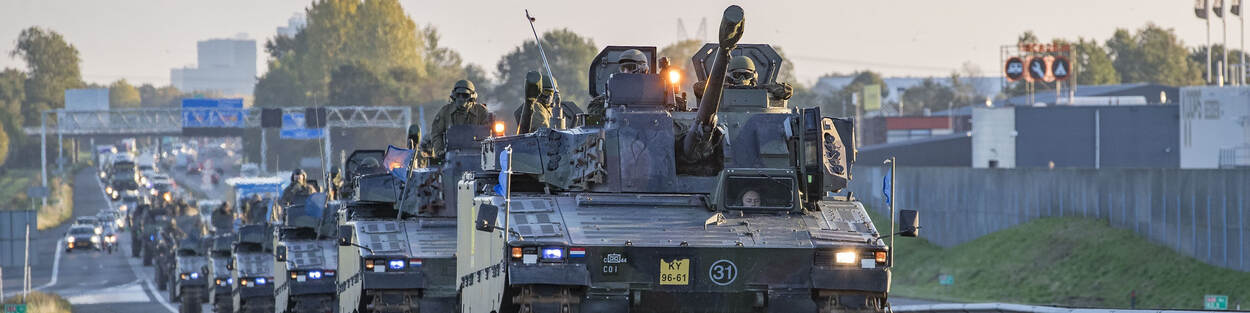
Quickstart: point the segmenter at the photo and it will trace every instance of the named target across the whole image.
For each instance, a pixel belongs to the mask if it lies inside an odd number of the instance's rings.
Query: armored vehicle
[[[274,264],[275,308],[276,312],[333,312],[337,305],[335,301],[336,291],[337,258],[338,248],[335,244],[335,225],[325,193],[316,193],[303,199],[296,200],[297,204],[282,208],[280,223],[276,225]]]
[[[138,236],[137,238],[142,241],[141,252],[144,266],[151,266],[159,256],[158,246],[162,245],[164,228],[167,226],[172,218],[169,209],[162,207],[149,206],[146,210],[143,210],[140,226],[136,228]]]
[[[169,206],[174,213],[174,217],[170,219],[167,224],[163,225],[157,236],[157,240],[154,249],[154,279],[159,290],[169,290],[171,301],[178,301],[176,294],[177,289],[167,289],[167,286],[179,283],[178,261],[180,252],[192,253],[191,257],[204,259],[205,264],[207,261],[202,244],[199,239],[204,237],[206,229],[202,218],[196,209],[190,207],[180,199],[176,204]],[[181,245],[185,243],[194,245],[184,249]],[[192,241],[183,242],[188,239]]]
[[[606,118],[602,126],[586,126],[487,139],[483,145],[483,172],[464,176],[459,188],[457,261],[463,312],[825,312],[846,310],[885,311],[890,279],[889,251],[861,204],[848,195],[837,195],[849,182],[854,126],[851,121],[821,116],[818,108],[791,108],[784,93],[770,90],[783,60],[768,45],[737,45],[744,28],[742,9],[733,5],[724,11],[718,43],[700,50],[691,60],[706,88],[694,112],[685,111],[674,91],[678,83],[649,61],[647,74],[621,73],[615,60],[632,49],[655,61],[654,47],[607,46],[590,65],[591,95],[606,98]],[[756,65],[757,82],[732,88],[724,83],[730,57],[748,56]]]
[[[228,267],[231,272],[232,288],[231,292],[233,312],[274,312],[273,263],[273,233],[268,225],[263,223],[243,226],[239,228],[237,240],[232,249],[231,254],[232,260]]]
[[[187,237],[179,241],[175,248],[175,261],[169,275],[170,281],[169,295],[171,300],[180,302],[179,313],[197,313],[201,311],[201,304],[208,292],[209,271],[208,243],[203,237]]]
[[[233,283],[231,276],[231,271],[227,269],[228,265],[231,261],[231,248],[236,236],[231,233],[227,230],[211,238],[212,244],[210,251],[208,268],[209,272],[206,277],[210,278],[209,293],[208,302],[214,313],[232,312],[231,288]]]
[[[355,188],[340,210],[339,243],[339,312],[450,312],[456,309],[455,251],[456,231],[454,187],[460,174],[480,169],[480,142],[490,134],[485,126],[455,125],[446,132],[444,161],[431,167],[414,168],[415,160],[406,150],[390,147],[380,160],[368,160],[378,157],[377,150],[354,152],[345,163],[344,172]],[[374,168],[372,164],[387,164],[383,169]]]

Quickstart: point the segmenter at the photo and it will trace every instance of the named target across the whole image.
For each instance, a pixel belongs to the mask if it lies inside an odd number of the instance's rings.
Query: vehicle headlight
[[[105,178],[107,177],[105,172],[100,172],[99,175],[100,178]]]
[[[853,251],[845,251],[843,252],[837,252],[835,255],[835,260],[837,264],[854,264],[856,260],[856,253]]]
[[[165,192],[163,196],[164,201],[166,202],[170,202],[172,201],[172,197],[171,193],[167,192]]]
[[[96,234],[98,235],[102,234],[102,229],[101,227],[97,227],[94,229]]]
[[[155,189],[150,189],[150,195],[155,196],[159,195],[158,194],[158,191]]]
[[[71,236],[68,236],[66,240],[67,240],[67,242],[71,243],[75,242],[75,237]]]
[[[187,280],[189,278],[189,274],[185,273],[181,273],[183,274],[180,274],[180,279],[185,280]]]
[[[190,273],[190,278],[193,279],[198,279],[199,277],[199,273],[197,272],[194,272]]]
[[[119,210],[123,212],[127,211],[128,210],[128,206],[124,204],[120,206],[119,205]]]
[[[95,243],[99,243],[100,241],[100,237],[99,235],[95,235],[91,237],[91,242]]]
[[[105,191],[108,194],[113,194],[113,188],[112,190],[111,186],[106,186]]]

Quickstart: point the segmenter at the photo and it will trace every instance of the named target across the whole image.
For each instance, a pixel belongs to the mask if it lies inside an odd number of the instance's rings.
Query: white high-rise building
[[[251,39],[212,39],[197,42],[197,63],[196,67],[176,68],[171,70],[171,84],[180,90],[186,92],[219,92],[226,96],[251,96],[257,80],[257,50],[256,41]]]
[[[292,17],[288,19],[288,26],[283,26],[277,27],[277,34],[281,36],[295,37],[298,32],[304,28],[308,24],[304,15],[300,13],[295,13]]]

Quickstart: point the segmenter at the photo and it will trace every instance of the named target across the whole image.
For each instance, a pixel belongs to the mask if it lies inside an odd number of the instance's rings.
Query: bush
[[[71,305],[67,300],[58,295],[34,291],[26,297],[27,305],[27,312],[32,313],[67,313],[72,312]],[[5,299],[4,304],[20,304],[23,298],[19,295]]]
[[[73,213],[73,187],[61,177],[53,177],[49,182],[50,188],[49,203],[39,209],[37,230],[42,230],[49,229],[59,225],[72,217]]]

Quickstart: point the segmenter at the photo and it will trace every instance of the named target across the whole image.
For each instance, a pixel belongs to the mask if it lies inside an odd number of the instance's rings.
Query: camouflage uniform
[[[751,88],[761,88],[766,90],[772,99],[779,100],[787,100],[793,96],[793,87],[788,83],[782,83],[758,84],[758,75],[753,61],[748,56],[733,56],[728,65],[725,86],[729,88],[736,88],[740,89]],[[694,84],[694,90],[697,98],[702,98],[704,90],[706,86],[706,82],[700,81]]]
[[[532,71],[527,73],[527,76],[524,89],[526,94],[525,103],[520,107],[516,113],[516,117],[518,124],[518,134],[529,133],[543,127],[550,127],[550,122],[552,114],[552,94],[554,87],[549,81],[549,77],[544,77],[538,72]]]
[[[489,113],[484,105],[476,102],[476,96],[473,83],[462,79],[456,83],[451,96],[451,101],[440,109],[433,121],[431,136],[421,144],[423,155],[430,157],[434,161],[441,160],[442,156],[445,151],[445,131],[453,125],[465,125],[463,124],[489,126],[490,118]],[[465,99],[462,95],[468,95]]]

